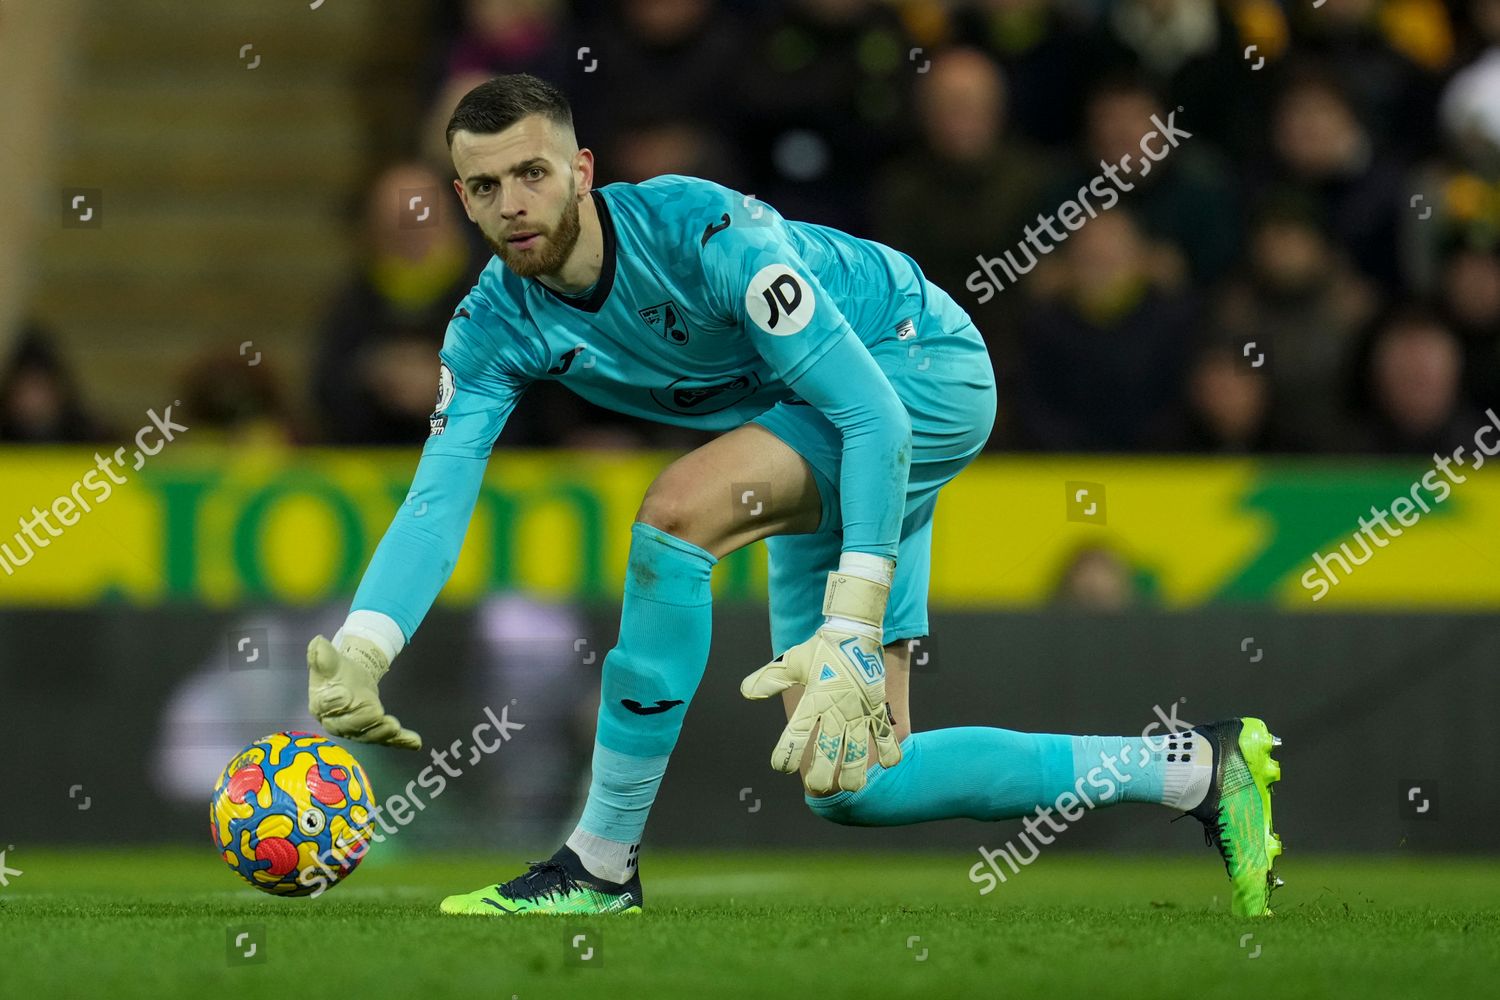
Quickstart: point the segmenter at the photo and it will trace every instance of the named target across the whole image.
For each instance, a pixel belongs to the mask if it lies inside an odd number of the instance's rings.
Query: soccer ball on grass
[[[251,886],[274,895],[295,896],[316,895],[353,872],[369,846],[373,794],[364,770],[349,752],[322,736],[301,732],[271,734],[247,746],[229,762],[215,785],[209,809],[214,844],[227,864]]]

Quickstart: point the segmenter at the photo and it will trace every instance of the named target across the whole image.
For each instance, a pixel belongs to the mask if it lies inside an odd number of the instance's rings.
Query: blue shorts
[[[886,643],[927,635],[932,525],[938,492],[977,455],[990,435],[996,412],[995,382],[987,348],[972,321],[945,292],[929,284],[923,313],[913,317],[914,335],[880,341],[870,350],[905,405],[912,423],[912,454],[895,573],[882,634]],[[838,567],[843,543],[839,495],[843,445],[840,431],[811,405],[783,401],[753,419],[795,450],[810,466],[820,495],[822,514],[818,530],[810,534],[769,536],[769,597],[773,651],[778,654],[810,637],[822,623],[822,606],[827,574]]]

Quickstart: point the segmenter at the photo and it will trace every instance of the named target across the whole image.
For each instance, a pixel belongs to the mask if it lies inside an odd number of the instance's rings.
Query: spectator
[[[185,424],[192,428],[192,440],[201,442],[217,439],[228,444],[291,444],[302,438],[284,399],[281,374],[268,358],[258,353],[249,360],[233,347],[208,350],[191,363],[184,375],[181,391]]]
[[[465,0],[463,33],[455,40],[447,66],[449,77],[482,74],[487,77],[502,73],[531,73],[550,78],[560,73],[565,65],[559,0]]]
[[[1179,258],[1173,269],[1189,274],[1197,282],[1208,282],[1219,276],[1240,252],[1239,195],[1225,161],[1197,133],[1199,122],[1192,115],[1169,112],[1146,84],[1135,78],[1116,78],[1104,83],[1089,96],[1081,162],[1051,194],[1047,203],[1057,205],[1099,175],[1101,163],[1120,165],[1119,178],[1132,188],[1123,190],[1120,200],[1136,213],[1149,235],[1173,248]],[[1144,136],[1160,127],[1154,121],[1166,122],[1170,114],[1173,125],[1192,134],[1144,172],[1146,159],[1140,147]],[[1154,138],[1152,148],[1159,151],[1165,142]]]
[[[1400,291],[1403,286],[1397,255],[1398,212],[1405,192],[1400,164],[1378,149],[1340,86],[1324,74],[1310,73],[1296,76],[1279,97],[1273,121],[1274,164],[1265,172],[1271,187],[1295,187],[1318,200],[1334,241],[1347,251],[1356,267],[1382,287]]]
[[[1362,121],[1380,126],[1382,144],[1405,157],[1431,146],[1436,138],[1431,110],[1440,76],[1453,60],[1455,42],[1449,17],[1441,0],[1328,0],[1319,6],[1296,5],[1291,8],[1296,52],[1302,57],[1313,59],[1323,72],[1340,81]]]
[[[1467,394],[1482,407],[1500,407],[1500,255],[1496,251],[1464,247],[1450,254],[1443,268],[1441,284],[1441,313],[1445,322],[1459,336],[1464,347]]]
[[[576,32],[566,77],[560,81],[572,100],[579,142],[596,150],[616,149],[645,113],[657,121],[687,122],[715,134],[713,142],[731,142],[737,130],[737,109],[742,103],[742,25],[715,0],[627,0],[606,6],[606,12],[583,22]],[[615,165],[606,157],[600,164],[602,182],[617,179],[610,173]]]
[[[968,295],[963,286],[979,252],[994,252],[1021,239],[1023,224],[1032,220],[1043,205],[1041,198],[1050,166],[1047,157],[1028,143],[1006,135],[1007,90],[998,66],[975,49],[951,49],[934,59],[929,72],[921,77],[916,91],[916,125],[922,141],[881,171],[874,198],[875,236],[917,259],[926,274],[955,296]]]
[[[324,324],[312,380],[322,436],[333,442],[372,444],[420,443],[427,434],[426,420],[436,389],[436,355],[453,308],[475,281],[481,266],[465,235],[466,221],[452,188],[426,166],[405,163],[385,170],[371,188],[365,216],[364,256],[355,275],[338,297]]]
[[[1369,378],[1372,409],[1371,446],[1377,452],[1389,454],[1451,454],[1458,445],[1468,443],[1484,419],[1463,396],[1463,352],[1457,337],[1435,317],[1416,308],[1400,311],[1382,325],[1372,346]]]
[[[964,285],[978,255],[992,256],[1022,240],[1024,224],[1035,221],[1050,170],[1046,157],[1027,143],[1006,137],[1006,89],[997,65],[979,51],[967,48],[950,50],[937,57],[917,85],[917,122],[923,141],[880,173],[874,200],[874,237],[914,257],[926,276],[957,299],[967,309],[988,342],[999,382],[1002,407],[1015,398],[1009,381],[1014,375],[1020,296],[997,294],[981,305]],[[1002,415],[990,444],[999,446],[1006,438],[1014,422]]]
[[[1119,612],[1139,603],[1142,596],[1131,565],[1113,549],[1099,545],[1087,545],[1078,549],[1064,568],[1053,594],[1053,604],[1093,612]]]
[[[1279,444],[1293,449],[1332,450],[1350,446],[1354,439],[1348,399],[1359,333],[1374,315],[1376,296],[1370,284],[1356,273],[1321,227],[1316,202],[1289,194],[1267,201],[1254,223],[1246,267],[1228,282],[1217,308],[1215,338],[1234,352],[1264,356],[1263,367],[1268,378],[1272,412],[1268,436]]]
[[[871,167],[893,156],[903,140],[900,128],[909,81],[916,77],[903,27],[890,7],[867,0],[788,0],[785,10],[759,24],[744,81],[746,125],[741,144],[757,180],[757,193],[788,217],[834,226],[861,236],[871,232],[867,212]]]
[[[50,334],[38,325],[32,324],[24,328],[4,368],[0,370],[0,441],[39,444],[91,443],[105,439],[101,427],[85,408],[73,375],[54,343]]]
[[[1076,136],[1081,118],[1088,75],[1078,50],[1085,45],[1084,27],[1073,10],[1049,0],[983,0],[962,6],[953,14],[953,33],[960,43],[982,50],[998,63],[1010,85],[1006,103],[1018,133],[1050,147],[1064,147]]]
[[[1091,46],[1082,48],[1085,65],[1074,70],[1088,75],[1091,83],[1122,75],[1137,76],[1165,98],[1165,105],[1179,108],[1200,138],[1243,154],[1244,123],[1263,121],[1261,87],[1245,86],[1245,48],[1227,5],[1210,0],[1113,0],[1105,8]]]
[[[1201,352],[1188,376],[1186,416],[1166,429],[1162,442],[1167,449],[1194,452],[1246,454],[1281,450],[1273,438],[1269,417],[1270,388],[1264,373],[1249,366],[1244,358],[1223,346],[1213,346]]]
[[[1162,426],[1181,405],[1185,358],[1197,315],[1191,298],[1152,283],[1149,244],[1133,217],[1119,207],[1083,225],[1064,245],[1057,300],[1041,303],[1023,321],[1018,405],[1024,444],[1040,449],[1099,451],[1142,449],[1156,442]]]

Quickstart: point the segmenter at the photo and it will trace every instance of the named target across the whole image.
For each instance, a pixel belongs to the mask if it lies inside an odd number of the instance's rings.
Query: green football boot
[[[1273,831],[1270,786],[1280,779],[1280,763],[1271,757],[1271,750],[1281,744],[1260,719],[1247,717],[1194,728],[1209,740],[1215,758],[1212,783],[1202,803],[1188,813],[1204,823],[1206,840],[1218,849],[1232,883],[1231,912],[1238,917],[1270,916],[1270,892],[1284,883],[1273,871],[1273,862],[1282,852],[1281,840]]]
[[[443,914],[489,916],[544,914],[564,915],[637,914],[642,912],[643,897],[638,869],[627,883],[612,883],[592,876],[572,849],[564,845],[549,861],[529,862],[530,868],[526,873],[502,884],[488,887],[466,894],[446,897],[439,906]]]

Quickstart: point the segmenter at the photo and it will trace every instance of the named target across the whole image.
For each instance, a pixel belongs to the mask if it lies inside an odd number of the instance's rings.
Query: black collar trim
[[[598,190],[592,190],[591,194],[600,220],[603,243],[602,251],[603,257],[601,274],[592,291],[586,298],[565,295],[537,281],[542,288],[562,303],[589,313],[597,313],[603,306],[612,288],[616,267],[617,244],[615,227],[606,201]]]

